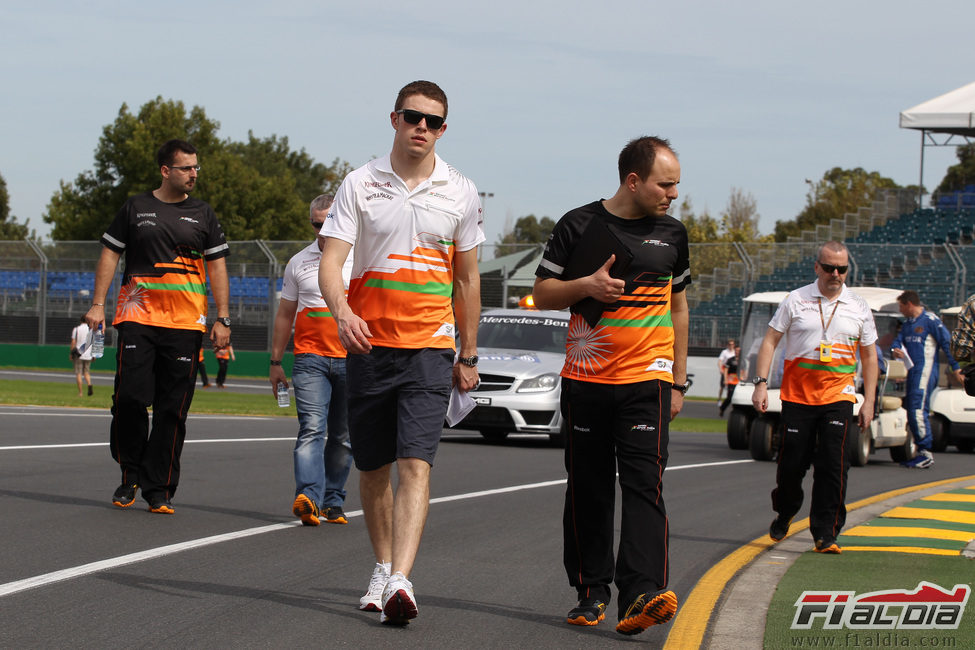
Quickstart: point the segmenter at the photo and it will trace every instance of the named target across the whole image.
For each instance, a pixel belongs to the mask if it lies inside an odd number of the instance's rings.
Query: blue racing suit
[[[925,310],[915,318],[905,320],[892,344],[890,349],[904,348],[914,365],[908,372],[906,383],[906,408],[908,416],[908,426],[914,436],[915,442],[920,449],[931,450],[932,444],[929,416],[931,394],[937,385],[939,374],[938,347],[943,350],[953,369],[957,371],[960,367],[950,353],[950,334],[940,319],[932,313]]]

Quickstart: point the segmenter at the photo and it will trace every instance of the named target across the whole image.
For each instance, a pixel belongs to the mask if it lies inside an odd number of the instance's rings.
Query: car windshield
[[[564,353],[569,320],[530,314],[518,314],[502,315],[482,315],[478,330],[478,346],[488,348],[502,348],[541,352]]]

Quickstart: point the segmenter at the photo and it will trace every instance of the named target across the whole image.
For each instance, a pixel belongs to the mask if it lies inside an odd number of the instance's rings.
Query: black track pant
[[[835,540],[844,526],[846,517],[845,499],[850,458],[848,451],[849,436],[856,435],[852,423],[852,402],[843,401],[819,406],[813,406],[782,401],[782,429],[776,477],[777,486],[771,493],[773,510],[783,517],[789,518],[798,513],[803,501],[803,479],[811,464],[814,469],[812,496],[810,507],[810,531],[814,539],[826,539]]]
[[[117,371],[113,399],[110,445],[111,454],[121,467],[123,483],[138,483],[147,502],[158,493],[172,498],[179,481],[180,456],[185,436],[185,422],[193,396],[202,332],[149,326],[127,322],[118,325]],[[152,426],[150,431],[147,409],[152,405]]]
[[[562,414],[567,424],[565,462],[568,475],[563,521],[564,541],[564,565],[571,585],[576,587],[580,599],[593,597],[609,602],[610,584],[616,580],[620,612],[640,593],[658,591],[666,587],[668,580],[668,523],[662,492],[662,479],[668,456],[669,418],[671,399],[670,383],[655,381],[621,385],[597,384],[562,378]],[[617,468],[619,473],[622,499],[622,518],[618,553],[614,564],[614,521]]]

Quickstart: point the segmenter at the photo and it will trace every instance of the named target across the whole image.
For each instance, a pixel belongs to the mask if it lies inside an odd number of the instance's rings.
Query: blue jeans
[[[348,424],[346,390],[346,359],[299,353],[295,358],[292,376],[299,426],[299,431],[294,450],[295,495],[304,494],[324,511],[327,507],[341,506],[346,498],[345,484],[350,472],[352,461]]]

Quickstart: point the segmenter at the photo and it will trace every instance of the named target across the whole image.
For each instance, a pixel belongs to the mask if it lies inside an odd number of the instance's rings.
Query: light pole
[[[494,196],[494,192],[484,192],[482,191],[477,193],[481,199],[482,205],[482,222],[486,212],[486,200]],[[483,247],[479,251],[478,260],[480,263]]]

